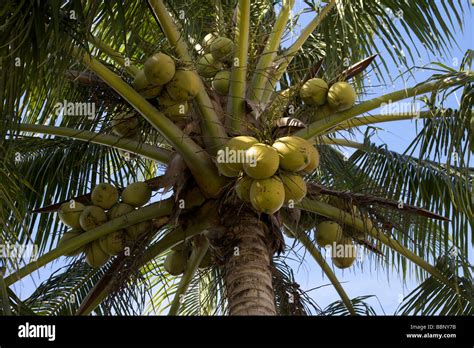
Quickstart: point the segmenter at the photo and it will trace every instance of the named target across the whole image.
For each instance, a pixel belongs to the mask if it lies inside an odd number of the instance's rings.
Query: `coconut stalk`
[[[263,105],[267,103],[277,83],[286,71],[289,65],[297,53],[310,36],[316,29],[322,21],[336,4],[336,0],[331,0],[313,20],[303,29],[298,38],[289,48],[284,51],[281,58],[275,59],[279,63],[276,72],[272,74],[263,93],[262,100]]]
[[[181,279],[177,290],[171,303],[171,306],[168,315],[177,316],[181,304],[189,286],[197,270],[209,247],[209,242],[207,237],[201,235],[197,236],[193,239],[194,246],[190,257],[187,264],[186,269]]]
[[[10,300],[9,298],[8,289],[4,279],[5,267],[0,267],[0,287],[2,303],[3,311],[4,315],[8,316],[12,316]]]
[[[212,220],[208,217],[214,212],[209,204],[204,206],[197,215],[197,218],[185,229],[178,228],[165,235],[165,236],[147,249],[145,251],[140,261],[140,265],[145,265],[171,248],[203,232],[212,226]],[[112,289],[112,280],[110,280],[105,284],[96,284],[89,292],[76,313],[76,315],[88,315],[108,296]]]
[[[205,133],[204,140],[211,153],[215,154],[220,146],[226,141],[227,135],[223,125],[220,121],[210,98],[200,77],[197,73],[194,67],[193,62],[186,43],[183,39],[182,34],[173,20],[162,0],[149,0],[148,2],[163,31],[169,42],[174,48],[179,58],[185,63],[193,67],[193,72],[200,86],[200,91],[195,99],[203,118],[202,126]]]
[[[105,82],[116,91],[138,111],[139,111],[148,122],[163,135],[166,140],[180,153],[196,180],[198,184],[205,194],[212,197],[216,196],[219,192],[224,183],[224,179],[218,175],[215,166],[210,159],[206,152],[189,137],[185,134],[170,120],[147,101],[137,92],[114,73],[95,59],[80,51],[81,56],[83,63],[93,71]]]
[[[440,89],[444,89],[467,82],[474,80],[474,73],[465,73],[465,78],[446,78],[440,81],[434,82],[428,82],[406,89],[399,90],[364,102],[356,105],[350,109],[336,113],[326,118],[314,122],[307,127],[295,133],[294,135],[307,139],[327,132],[336,126],[356,116],[377,108],[381,106],[383,103],[394,102],[419,95],[431,92]]]
[[[363,233],[368,232],[371,236],[397,252],[445,284],[454,289],[455,289],[454,285],[436,268],[402,245],[397,241],[380,232],[374,227],[367,232],[366,225],[362,219],[355,217],[350,213],[323,202],[312,200],[306,198],[300,203],[295,205],[295,207],[341,222],[345,225],[350,226]]]
[[[248,58],[250,19],[250,0],[240,0],[238,6],[237,27],[236,34],[237,46],[234,53],[233,66],[231,76],[229,93],[228,98],[228,112],[227,124],[234,133],[239,133],[242,125],[242,121],[245,111],[245,105],[246,81]]]
[[[38,134],[46,134],[89,142],[101,145],[112,147],[132,153],[166,164],[170,161],[172,152],[168,150],[140,142],[132,139],[124,138],[108,134],[101,134],[84,130],[80,130],[64,127],[59,127],[43,125],[23,124],[19,124],[19,130],[25,132],[30,132]]]
[[[109,221],[98,227],[84,233],[55,248],[49,252],[41,256],[35,261],[29,263],[15,272],[6,277],[5,281],[8,286],[21,279],[47,264],[69,252],[77,249],[97,239],[115,231],[129,227],[138,223],[171,214],[174,206],[174,201],[172,197],[168,199],[160,202],[153,203],[147,206]]]
[[[294,4],[295,0],[284,0],[281,10],[274,25],[274,29],[271,33],[263,52],[257,64],[248,93],[249,99],[256,102],[262,102],[262,98],[266,87],[270,68],[271,68],[278,51],[283,33],[284,33],[289,17],[290,12]]]
[[[90,41],[99,49],[120,66],[124,68],[132,77],[136,76],[140,70],[135,66],[130,64],[126,64],[126,62],[122,55],[96,36],[90,35]]]

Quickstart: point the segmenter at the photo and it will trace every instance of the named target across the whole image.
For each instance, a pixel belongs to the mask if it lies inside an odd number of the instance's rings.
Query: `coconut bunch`
[[[164,269],[171,275],[176,276],[184,273],[193,250],[193,244],[187,241],[179,244],[171,249],[171,251],[165,259],[164,265]],[[212,264],[212,255],[209,249],[199,264],[199,269],[209,268]]]
[[[86,232],[98,227],[108,221],[131,212],[146,204],[151,199],[151,190],[145,182],[137,182],[129,185],[119,194],[118,188],[108,183],[103,183],[96,185],[91,194],[91,205],[86,205],[73,200],[62,204],[58,212],[60,220],[66,225],[74,229],[73,231],[64,233],[59,242],[60,245]],[[111,256],[119,254],[123,250],[127,240],[135,240],[150,229],[151,225],[151,221],[145,221],[128,227],[124,230],[119,230],[108,234],[79,249],[70,252],[65,256],[76,256],[83,252],[86,257],[86,262],[93,267],[99,267],[105,264]]]
[[[312,106],[322,106],[327,105],[331,111],[336,112],[346,110],[351,108],[355,102],[356,98],[356,93],[353,87],[348,83],[344,81],[340,81],[333,84],[329,87],[327,82],[320,78],[312,78],[304,83],[299,92],[300,97],[305,104]]]
[[[250,136],[238,136],[229,140],[223,148],[218,151],[216,163],[221,175],[237,178],[235,188],[237,196],[244,202],[250,202],[254,209],[261,213],[274,214],[283,206],[291,207],[302,200],[306,195],[307,191],[306,184],[302,176],[315,170],[319,164],[319,154],[312,144],[306,140],[295,136],[288,136],[277,139],[272,145],[261,143],[255,138]]]
[[[215,33],[209,33],[204,38],[201,47],[204,54],[197,60],[196,68],[200,76],[211,80],[212,88],[221,95],[226,95],[229,90],[231,72],[230,71],[230,65],[232,61],[234,49],[234,44],[232,40],[225,37],[219,36]]]

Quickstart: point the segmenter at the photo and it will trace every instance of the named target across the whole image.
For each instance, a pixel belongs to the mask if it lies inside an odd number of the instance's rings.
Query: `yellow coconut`
[[[223,62],[227,62],[231,60],[233,55],[234,46],[233,41],[228,38],[222,37],[218,37],[211,43],[210,47],[210,51],[215,61]]]
[[[350,267],[354,262],[357,256],[357,247],[350,238],[343,238],[335,247],[332,251],[332,259],[333,263],[337,268],[344,269]]]
[[[85,252],[86,257],[86,261],[90,266],[95,268],[103,266],[109,259],[110,257],[101,247],[98,240],[96,240],[88,245]]]
[[[69,241],[82,234],[82,232],[80,231],[72,231],[70,232],[65,232],[58,242],[58,247],[62,246]],[[66,256],[75,256],[81,253],[84,249],[84,247],[81,247],[71,251],[63,254]]]
[[[132,112],[119,112],[114,115],[112,119],[112,131],[117,135],[122,137],[126,137],[130,138],[136,135],[139,129],[139,120],[136,114]]]
[[[308,152],[309,156],[309,162],[307,166],[303,169],[303,172],[307,173],[311,173],[319,166],[320,162],[320,155],[318,151],[313,145],[309,144],[310,146],[307,147]]]
[[[218,62],[215,61],[212,55],[213,54],[208,53],[201,57],[198,61],[196,65],[196,68],[199,74],[204,77],[209,78],[213,77],[223,68],[222,63]]]
[[[247,176],[242,176],[237,182],[235,188],[236,193],[238,197],[242,200],[246,202],[250,202],[250,188],[252,184],[253,180],[253,179]]]
[[[148,82],[154,85],[164,85],[171,81],[175,73],[175,64],[172,58],[165,54],[161,53],[157,53],[152,56],[148,58],[144,64],[144,72]]]
[[[125,237],[124,230],[119,230],[108,234],[100,238],[99,242],[101,249],[109,255],[117,255],[121,253],[125,246]]]
[[[116,203],[108,212],[108,216],[111,220],[134,211],[134,209],[131,205],[123,203]]]
[[[125,203],[130,205],[134,207],[141,207],[149,201],[151,197],[152,191],[148,184],[144,182],[136,182],[129,185],[123,190],[122,195],[122,201]]]
[[[80,216],[86,206],[82,204],[73,200],[70,201],[63,203],[58,211],[58,215],[61,221],[66,225],[73,228],[80,228],[80,221],[79,223]]]
[[[163,86],[159,85],[154,85],[148,82],[147,78],[144,71],[140,70],[136,75],[135,77],[132,85],[135,90],[140,93],[143,97],[148,99],[155,98],[159,95],[163,88]]]
[[[352,107],[355,102],[356,98],[356,93],[353,87],[347,82],[341,81],[342,82],[337,82],[330,87],[328,92],[327,101],[330,106],[338,111],[346,110]]]
[[[310,105],[319,106],[325,104],[327,96],[328,90],[328,84],[323,80],[319,78],[312,78],[304,83],[300,91],[300,97],[306,104]]]
[[[280,173],[280,178],[283,182],[285,193],[285,204],[293,204],[298,203],[306,196],[307,192],[307,188],[306,183],[302,177],[298,175],[289,173]]]
[[[238,136],[229,140],[218,152],[216,158],[218,166],[221,170],[225,176],[234,177],[238,176],[243,169],[243,164],[246,160],[246,151],[253,145],[258,143],[258,140],[256,138],[249,136]],[[223,163],[224,165],[218,165]]]
[[[93,229],[108,221],[107,216],[104,210],[100,207],[93,205],[89,205],[91,206],[86,206],[80,216],[80,225],[83,230],[88,231]]]
[[[131,240],[135,240],[137,239],[144,234],[148,232],[149,232],[152,227],[152,225],[151,221],[145,221],[140,223],[130,226],[126,228],[126,232],[129,238],[133,239]]]
[[[250,193],[250,201],[252,205],[257,211],[262,212],[268,214],[272,214],[279,210],[282,206],[284,202],[285,196],[285,192],[284,187],[282,182],[277,176],[265,179],[255,180],[251,183]]]
[[[262,179],[269,178],[275,174],[278,169],[279,165],[279,156],[277,151],[272,147],[268,145],[262,144],[255,144],[250,147],[246,152],[246,161],[243,165],[243,169],[247,175],[255,179]]]
[[[212,87],[213,87],[215,91],[222,95],[227,95],[229,88],[230,84],[231,72],[229,71],[224,70],[217,73],[212,81]]]
[[[172,275],[176,276],[183,273],[186,267],[187,261],[187,253],[183,251],[171,251],[167,256],[164,263],[164,267],[167,272]]]
[[[177,102],[185,101],[193,99],[200,91],[201,85],[197,76],[195,72],[188,70],[177,70],[172,80],[166,85],[166,90],[170,97]]]
[[[189,108],[187,101],[182,102],[178,103],[168,106],[162,110],[164,114],[168,117],[172,119],[184,117],[188,114],[188,112]]]
[[[210,52],[210,47],[213,42],[218,38],[218,34],[216,33],[210,33],[206,34],[202,42],[202,47],[205,53]]]
[[[316,232],[315,230],[317,244],[321,247],[325,247],[328,245],[332,246],[334,242],[337,243],[341,240],[342,236],[342,227],[337,223],[333,221],[323,221],[316,226]]]
[[[277,150],[280,158],[279,161],[279,165],[282,169],[293,172],[297,172],[306,168],[310,163],[310,152],[309,148],[312,145],[307,141],[299,137],[293,136],[288,136],[277,139],[272,146],[273,148]]]
[[[91,199],[94,205],[98,206],[104,209],[110,209],[118,200],[119,196],[118,191],[115,186],[107,183],[101,183],[95,186],[91,194]]]
[[[237,177],[239,176],[241,172],[237,170],[230,168],[228,164],[223,162],[217,162],[216,165],[218,169],[219,174],[223,176],[233,178],[233,177]]]

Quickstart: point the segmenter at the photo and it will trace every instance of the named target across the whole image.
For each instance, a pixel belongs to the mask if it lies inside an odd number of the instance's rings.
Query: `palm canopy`
[[[13,244],[34,243],[42,256],[36,261],[21,266],[11,259],[2,259],[8,275],[0,279],[5,314],[11,307],[15,314],[61,314],[169,312],[173,314],[206,315],[229,313],[222,263],[216,262],[206,269],[196,268],[209,246],[203,232],[214,226],[216,206],[224,203],[233,184],[218,174],[213,159],[217,150],[232,135],[255,134],[264,139],[283,132],[314,140],[321,157],[319,168],[305,177],[309,195],[292,210],[286,209],[267,222],[279,237],[283,229],[295,240],[287,239],[286,253],[303,247],[305,253],[295,252],[296,257],[313,257],[341,296],[341,300],[324,309],[296,285],[293,272],[279,253],[272,255],[271,270],[276,312],[283,315],[326,314],[375,314],[362,298],[349,298],[315,243],[312,232],[318,223],[329,218],[345,224],[347,233],[379,264],[395,266],[404,276],[415,273],[422,282],[400,307],[400,313],[445,314],[472,314],[472,280],[467,256],[472,240],[472,170],[469,166],[472,147],[472,50],[468,50],[457,71],[439,63],[429,81],[370,100],[366,90],[369,68],[382,81],[394,74],[389,65],[396,63],[400,70],[410,70],[420,49],[413,40],[423,43],[423,50],[444,55],[454,44],[453,32],[463,26],[464,2],[444,1],[438,8],[429,1],[339,1],[297,3],[304,11],[291,15],[295,0],[273,1],[116,1],[87,1],[6,1],[1,11],[0,52],[2,136],[0,179],[2,241]],[[173,58],[177,66],[193,69],[203,50],[200,44],[207,33],[213,33],[233,38],[236,46],[228,95],[218,95],[206,79],[199,79],[199,90],[186,121],[174,121],[163,114],[156,100],[146,100],[130,86],[147,58],[160,50]],[[57,203],[87,195],[98,182],[110,182],[121,188],[136,180],[145,180],[161,197],[166,190],[173,196],[112,220],[59,247],[57,242],[66,229],[52,212],[58,209]],[[8,287],[42,266],[83,245],[119,229],[150,219],[154,222],[148,234],[133,245],[129,255],[119,255],[99,269],[87,266],[82,258],[66,259],[67,264],[45,280],[28,299],[20,300]],[[328,81],[348,80],[357,87],[359,102],[346,111],[330,112],[303,104],[297,92],[304,82],[313,77],[321,77]],[[372,143],[370,130],[363,133],[363,144],[352,139],[371,124],[417,118],[420,129],[409,149],[401,154]],[[185,239],[197,244],[183,277],[174,277],[164,272],[164,261],[170,250]],[[125,110],[140,114],[140,139],[122,138],[111,133],[113,116]],[[371,113],[384,103],[412,98],[424,105],[420,114],[376,115]],[[95,114],[69,117],[56,109],[62,101],[94,103]],[[191,207],[182,208],[178,203],[192,187],[199,187],[199,196]],[[329,197],[344,199],[359,210],[357,215],[337,206]],[[456,92],[462,93],[456,110],[446,109],[445,102]],[[309,13],[312,19],[301,31],[295,25],[300,17]],[[345,157],[338,146],[354,149],[352,156]],[[288,118],[300,120],[295,128]],[[373,55],[384,49],[388,55]],[[296,40],[288,38],[297,31]]]

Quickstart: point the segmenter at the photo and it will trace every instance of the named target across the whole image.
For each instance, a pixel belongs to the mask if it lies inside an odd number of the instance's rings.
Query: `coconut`
[[[186,101],[192,99],[198,94],[201,89],[201,86],[198,78],[195,72],[188,70],[177,70],[175,75],[171,81],[166,85],[166,90],[170,97],[176,102]]]
[[[255,179],[262,179],[269,178],[274,175],[278,168],[279,164],[279,156],[277,151],[272,147],[268,145],[262,144],[255,144],[246,151],[247,161],[243,164],[243,168],[247,175]]]
[[[356,258],[357,252],[357,247],[350,238],[343,238],[335,247],[332,252],[332,260],[334,265],[338,268],[342,269],[350,267],[354,262]]]
[[[126,228],[126,232],[130,239],[135,240],[137,239],[142,235],[146,233],[151,229],[152,225],[151,221],[146,221],[130,226]]]
[[[227,94],[229,90],[231,74],[230,71],[225,70],[217,73],[212,81],[212,86],[219,94],[223,95],[227,95]]]
[[[122,201],[125,203],[130,205],[134,207],[141,207],[149,201],[151,197],[152,191],[148,185],[144,182],[136,182],[129,185],[123,190],[122,195]]]
[[[144,72],[148,82],[154,85],[158,85],[162,86],[170,82],[175,74],[175,64],[172,58],[165,54],[161,53],[157,53],[152,56],[148,58],[144,64]]]
[[[216,33],[208,33],[204,38],[202,42],[202,47],[205,53],[210,52],[210,47],[213,42],[218,38],[218,34]]]
[[[237,182],[235,188],[236,193],[238,197],[242,200],[246,202],[250,202],[250,188],[252,184],[253,180],[252,178],[246,176],[242,176]]]
[[[72,231],[70,232],[65,232],[58,242],[58,247],[60,247],[72,239],[82,234],[82,232],[80,231]],[[80,248],[74,250],[63,254],[66,256],[75,256],[81,253],[84,249],[84,247],[80,247]]]
[[[109,255],[117,255],[122,252],[125,246],[125,235],[124,230],[118,230],[100,238],[99,242],[101,249]]]
[[[145,98],[149,99],[156,98],[161,92],[163,88],[163,86],[159,85],[154,85],[148,82],[147,78],[143,70],[140,70],[136,75],[132,84],[134,89],[138,92]]]
[[[238,136],[229,140],[218,152],[217,158],[218,168],[221,168],[223,175],[231,177],[236,177],[243,169],[243,163],[246,159],[246,151],[253,145],[258,143],[258,140],[256,138],[249,136]],[[224,165],[218,165],[223,163]]]
[[[315,106],[319,106],[325,104],[326,102],[328,90],[328,84],[323,80],[319,78],[312,78],[305,82],[300,90],[300,97],[306,104]]]
[[[346,110],[352,107],[356,99],[356,93],[353,87],[347,82],[341,81],[342,82],[337,82],[330,87],[328,93],[327,99],[329,106],[333,108],[338,111]]]
[[[284,202],[285,196],[285,192],[283,184],[281,180],[277,177],[273,177],[265,179],[255,180],[251,183],[250,193],[250,201],[252,205],[257,211],[266,213],[267,214],[272,214],[279,210],[282,206]]]
[[[134,211],[134,207],[130,205],[125,203],[116,203],[108,212],[108,218],[111,220]]]
[[[226,163],[222,163],[218,162],[216,164],[219,174],[226,177],[237,177],[240,175],[240,171],[237,171],[229,167],[230,166]]]
[[[176,118],[180,118],[186,116],[188,112],[189,109],[188,102],[184,101],[184,102],[177,103],[169,106],[163,109],[163,113],[168,117],[172,119]]]
[[[307,149],[309,154],[309,163],[303,170],[303,172],[307,173],[311,173],[319,166],[320,162],[320,156],[318,151],[315,147],[310,144],[309,145]]]
[[[341,240],[342,236],[342,227],[337,223],[333,221],[323,221],[316,226],[315,236],[317,244],[321,247],[325,247],[328,245],[333,245],[333,243],[337,243]]]
[[[305,169],[310,163],[310,152],[309,148],[312,145],[304,139],[294,136],[287,136],[277,139],[272,146],[273,148],[277,150],[280,158],[279,162],[279,166],[283,169],[288,171],[295,172]]]
[[[100,207],[93,205],[89,205],[91,206],[86,206],[80,216],[80,225],[84,231],[88,231],[93,229],[101,225],[107,221],[107,216],[104,210]]]
[[[119,196],[118,191],[115,186],[107,183],[101,183],[95,187],[91,194],[91,199],[94,205],[98,206],[105,209],[110,209],[118,200]]]
[[[210,51],[215,61],[223,62],[227,62],[231,61],[233,54],[234,47],[234,43],[228,38],[223,37],[219,37],[214,40],[210,46]]]
[[[121,112],[114,115],[112,119],[112,131],[117,135],[123,137],[132,137],[136,135],[139,128],[139,120],[135,113],[131,112]]]
[[[101,247],[98,240],[96,240],[88,245],[85,252],[86,256],[86,261],[91,267],[95,267],[95,268],[103,266],[109,259],[110,257]]]
[[[187,262],[187,255],[188,254],[183,251],[171,251],[167,256],[164,263],[164,267],[167,272],[172,275],[176,276],[182,274],[185,270]]]
[[[283,182],[285,194],[285,204],[293,203],[298,203],[306,196],[307,190],[306,183],[301,176],[289,173],[281,173],[280,178]]]
[[[198,61],[196,65],[197,70],[200,75],[204,77],[209,78],[213,77],[223,68],[222,63],[218,62],[215,61],[212,55],[213,54],[208,53],[201,57]]]
[[[61,221],[66,225],[73,228],[80,228],[80,224],[79,222],[80,216],[85,207],[86,206],[82,204],[73,200],[63,203],[58,211],[58,215]]]
[[[163,107],[168,107],[177,104],[177,101],[173,100],[169,94],[165,91],[163,92],[162,92],[158,98],[158,104]]]

